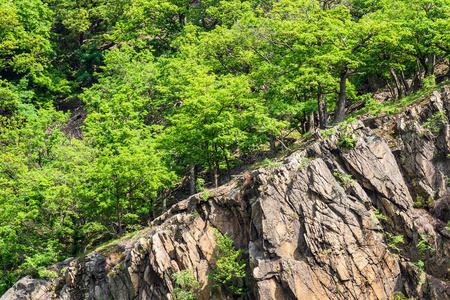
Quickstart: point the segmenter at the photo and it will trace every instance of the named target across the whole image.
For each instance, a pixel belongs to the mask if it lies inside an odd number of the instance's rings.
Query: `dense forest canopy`
[[[228,174],[241,155],[270,147],[273,151],[286,132],[305,133],[317,124],[323,129],[331,122],[344,122],[346,109],[352,103],[370,101],[370,93],[382,88],[388,90],[392,101],[410,94],[427,84],[446,75],[450,53],[450,0],[247,0],[218,1],[209,0],[0,0],[0,295],[22,275],[46,276],[45,267],[55,261],[84,252],[91,244],[144,226],[164,210],[172,186],[190,174],[205,177],[197,181],[197,190],[202,188],[202,181],[217,187],[219,174]],[[67,123],[71,110],[81,107],[87,112],[81,139],[67,134]],[[195,179],[190,190],[195,193]]]

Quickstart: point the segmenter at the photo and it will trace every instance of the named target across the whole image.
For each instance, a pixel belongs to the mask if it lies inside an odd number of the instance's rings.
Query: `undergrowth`
[[[431,84],[427,86],[413,94],[411,94],[400,99],[383,102],[377,101],[371,98],[366,102],[366,106],[360,110],[352,113],[346,116],[346,119],[365,114],[369,114],[378,117],[384,114],[389,115],[397,113],[403,110],[403,109],[421,99],[429,97],[433,91],[438,90],[443,86],[450,83],[447,81],[436,85]]]

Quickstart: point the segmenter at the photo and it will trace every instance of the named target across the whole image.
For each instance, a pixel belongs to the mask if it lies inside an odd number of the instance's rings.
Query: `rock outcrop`
[[[244,255],[248,260],[248,294],[244,298],[253,299],[391,299],[396,292],[421,299],[450,299],[450,233],[445,225],[449,222],[450,129],[447,116],[450,112],[449,89],[444,87],[441,93],[434,92],[430,100],[383,120],[380,127],[368,122],[357,122],[322,136],[318,133],[314,134],[308,147],[286,158],[282,166],[256,170],[217,189],[193,196],[176,204],[147,228],[131,238],[122,240],[83,257],[64,261],[49,268],[57,273],[58,277],[41,280],[25,278],[16,283],[1,299],[172,299],[171,293],[175,287],[171,274],[190,268],[199,282],[198,299],[223,299],[231,296],[226,289],[212,288],[208,275],[214,265],[215,236],[212,227],[233,238],[235,247],[245,249]],[[340,142],[344,137],[357,141],[352,149],[345,149]],[[427,207],[420,203],[419,199],[426,199]]]

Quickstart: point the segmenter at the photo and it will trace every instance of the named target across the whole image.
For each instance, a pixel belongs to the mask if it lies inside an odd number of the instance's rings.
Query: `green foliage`
[[[425,77],[423,81],[423,85],[425,89],[427,89],[434,88],[436,85],[436,76],[434,75],[430,75],[426,77]]]
[[[352,179],[350,174],[346,175],[342,174],[338,169],[334,170],[333,175],[339,178],[338,183],[343,186],[346,187],[354,183],[356,183],[356,180]]]
[[[22,275],[49,276],[45,266],[65,257],[79,254],[91,243],[105,236],[115,236],[142,226],[163,211],[162,198],[171,203],[168,190],[177,178],[186,176],[186,167],[193,162],[202,178],[197,181],[197,190],[201,191],[235,165],[241,155],[267,149],[269,141],[278,140],[287,132],[295,131],[307,137],[310,116],[346,107],[345,101],[365,101],[366,107],[359,112],[376,115],[396,113],[415,101],[429,96],[432,89],[438,88],[430,57],[436,57],[441,64],[447,64],[450,57],[449,19],[450,4],[446,1],[411,2],[403,1],[229,1],[118,0],[86,1],[64,0],[0,0],[0,295]],[[66,136],[68,114],[63,114],[85,103],[87,116],[81,142]],[[343,149],[353,149],[357,140],[345,122],[341,134],[332,129],[321,131],[323,138],[339,133],[339,146]],[[368,88],[376,89],[383,85],[390,90],[392,101],[378,102],[363,94]],[[424,127],[437,134],[448,117],[438,112],[424,123]],[[233,286],[236,293],[242,292],[238,283],[243,281],[238,265],[234,265],[236,281],[219,276],[219,284]],[[349,175],[335,174],[343,186],[353,182]],[[432,200],[417,199],[415,206],[431,208]],[[267,159],[262,163],[270,168],[281,167],[279,163]],[[304,158],[299,168],[307,164]],[[207,169],[210,179],[203,175]]]
[[[416,201],[414,201],[413,206],[416,208],[430,209],[434,207],[435,200],[433,199],[435,198],[429,197],[429,198],[425,200],[422,196],[418,195],[416,198]]]
[[[343,148],[344,149],[352,149],[355,147],[357,140],[352,134],[350,124],[356,119],[350,118],[345,123],[341,123],[340,126],[342,131],[341,132],[338,141],[339,147]]]
[[[206,191],[202,193],[201,196],[204,201],[206,201],[211,195],[211,193],[207,191]]]
[[[401,292],[398,291],[393,294],[393,298],[389,299],[392,300],[413,300],[416,298],[408,298]]]
[[[386,216],[383,215],[380,211],[380,209],[376,209],[374,212],[374,217],[379,220],[387,220]]]
[[[232,293],[234,295],[242,295],[246,294],[245,281],[247,275],[245,270],[246,264],[244,260],[239,260],[244,249],[233,250],[233,242],[231,238],[226,235],[221,234],[216,228],[212,228],[212,230],[216,239],[217,250],[213,253],[214,263],[213,270],[207,276],[214,281],[213,287],[221,286]]]
[[[325,130],[321,130],[320,133],[321,136],[325,138],[327,138],[335,134],[337,134],[337,131],[333,128],[332,128]]]
[[[417,249],[418,249],[421,256],[425,256],[427,253],[431,252],[435,252],[435,248],[431,247],[428,242],[429,235],[425,234],[420,236],[422,237],[421,238],[417,245]]]
[[[339,145],[341,148],[348,149],[352,149],[354,148],[357,141],[358,140],[350,136],[342,136],[340,137],[339,138]]]
[[[400,252],[401,250],[397,245],[400,243],[404,243],[404,239],[403,235],[394,235],[388,232],[385,232],[385,236],[387,240],[388,246],[391,250],[396,250],[394,251]]]
[[[302,156],[301,161],[298,168],[299,168],[300,171],[304,166],[306,166],[309,160],[307,157],[303,157]]]
[[[17,115],[10,118],[1,118],[0,135],[0,221],[0,283],[4,288],[11,284],[12,279],[28,274],[41,277],[52,275],[45,270],[45,266],[55,262],[67,255],[78,240],[71,239],[78,226],[79,212],[77,208],[78,197],[77,188],[83,180],[83,170],[88,166],[90,154],[81,143],[69,141],[61,131],[67,116],[50,108],[46,110],[42,109],[36,112],[37,116],[27,120]],[[5,272],[11,275],[4,276]]]
[[[448,123],[446,116],[446,112],[444,111],[440,111],[436,113],[432,116],[433,117],[427,119],[427,121],[422,126],[428,129],[434,133],[438,133],[440,131],[441,125],[444,125]]]
[[[412,263],[417,266],[423,273],[424,270],[424,266],[425,266],[423,261],[422,260],[418,260],[420,261],[414,262]]]
[[[262,161],[262,165],[265,167],[270,168],[275,168],[282,167],[283,165],[282,163],[274,161],[274,160],[267,158],[266,158]]]
[[[172,274],[172,278],[175,282],[175,286],[176,286],[172,292],[172,296],[177,300],[193,300],[197,298],[196,294],[196,290],[199,288],[199,284],[194,275],[192,270],[186,269],[179,272]]]
[[[202,192],[205,191],[205,186],[204,188],[205,180],[202,178],[197,178],[196,183],[196,189],[198,192]]]

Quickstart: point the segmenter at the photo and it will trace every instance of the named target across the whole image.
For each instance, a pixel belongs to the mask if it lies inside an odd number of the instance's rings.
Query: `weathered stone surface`
[[[213,228],[234,238],[235,247],[247,249],[244,254],[249,257],[249,299],[390,299],[396,291],[421,299],[449,299],[450,283],[450,232],[445,228],[449,215],[449,191],[445,176],[449,176],[450,128],[445,122],[441,123],[438,132],[433,132],[422,125],[439,111],[449,112],[449,88],[444,88],[441,94],[436,92],[424,105],[415,106],[400,114],[364,124],[375,127],[373,131],[360,122],[353,124],[347,129],[324,139],[318,134],[313,135],[315,142],[304,150],[285,158],[283,167],[257,170],[211,192],[207,200],[198,194],[176,204],[144,230],[131,239],[119,242],[107,251],[95,252],[81,258],[68,260],[50,267],[60,275],[54,279],[38,280],[23,278],[0,299],[172,299],[171,292],[175,287],[171,275],[183,269],[192,269],[200,285],[197,299],[224,299],[230,295],[223,289],[213,289],[207,275],[214,264],[212,254],[215,248]],[[419,197],[436,198],[435,205],[427,210],[414,208],[412,202]],[[354,149],[343,149],[339,145],[339,138],[350,133],[357,141]],[[402,235],[405,242],[396,244],[400,251],[393,250],[390,236]],[[423,271],[415,265],[419,260],[424,261]],[[420,252],[419,242],[430,247]]]
[[[44,280],[33,279],[29,276],[28,276],[21,279],[10,289],[0,298],[3,300],[23,300],[46,299],[52,299],[53,293],[50,292],[51,283]]]

